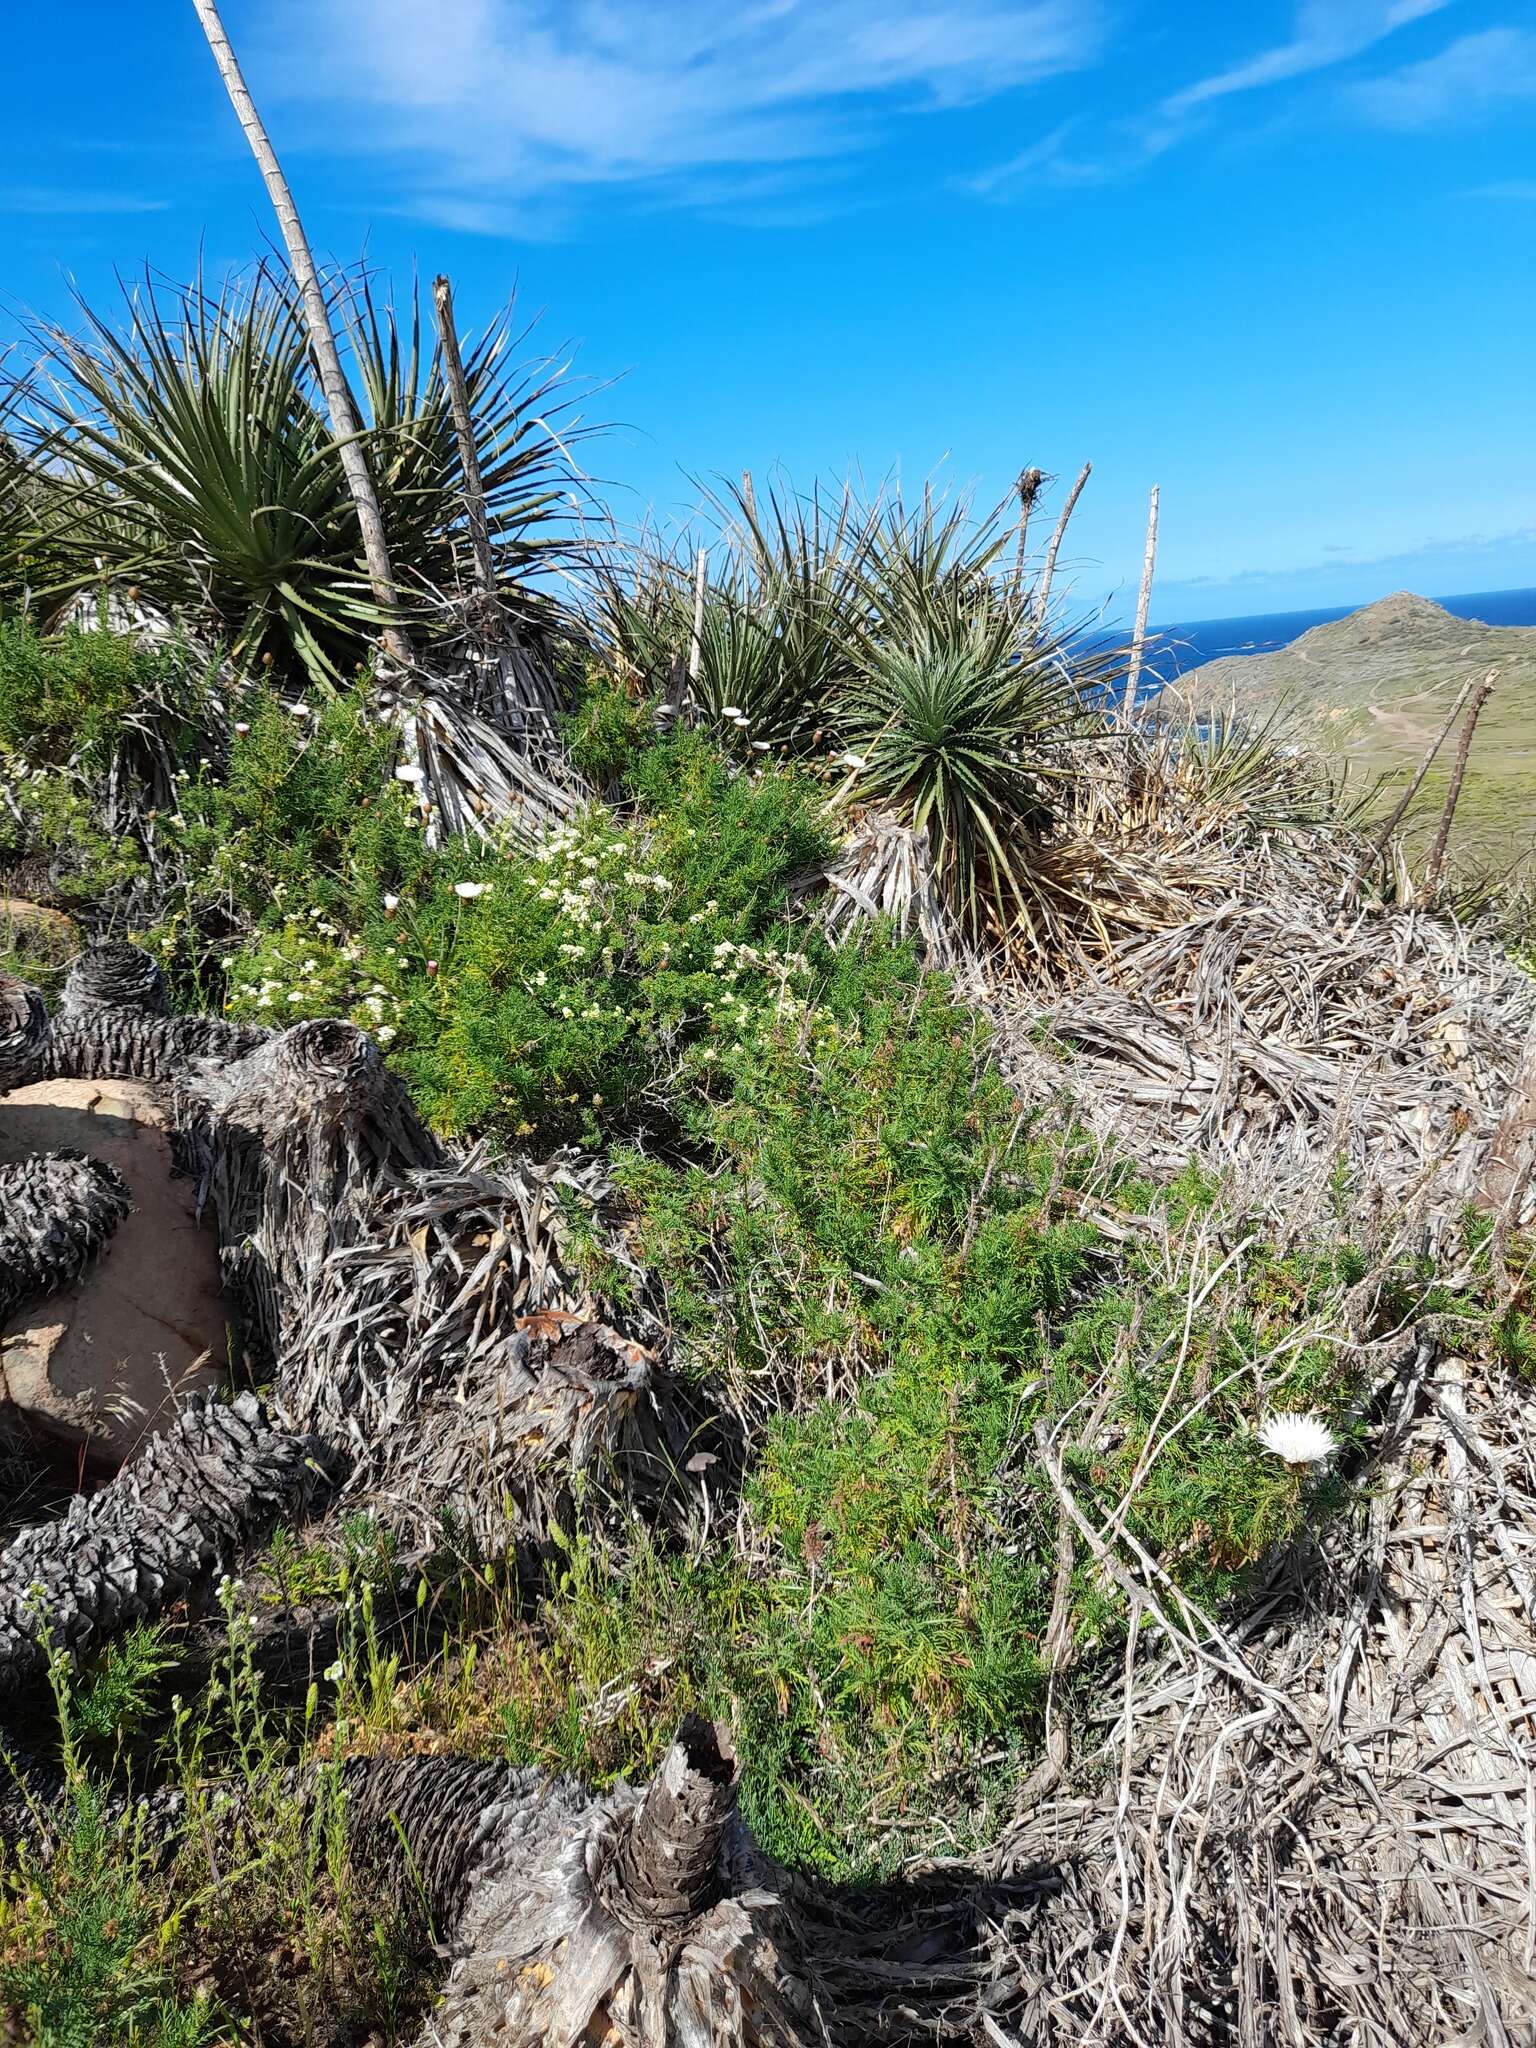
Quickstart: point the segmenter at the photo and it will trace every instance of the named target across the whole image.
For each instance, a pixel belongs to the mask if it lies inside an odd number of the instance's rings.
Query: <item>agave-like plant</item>
[[[838,725],[847,742],[848,795],[897,815],[928,836],[938,877],[954,916],[973,939],[1029,919],[1029,842],[1048,829],[1051,815],[1049,785],[1072,777],[1072,749],[1090,721],[1077,681],[1053,643],[1022,648],[981,611],[955,633],[873,646],[837,708]]]
[[[551,597],[548,577],[570,554],[573,509],[580,509],[574,446],[593,431],[576,412],[569,365],[551,358],[525,359],[519,351],[530,330],[517,328],[509,307],[464,351],[463,368],[502,606],[520,637],[545,637],[570,623]],[[368,275],[344,280],[338,295],[340,320],[357,372],[363,414],[369,425],[369,451],[394,562],[403,583],[425,596],[456,592],[468,581],[469,559],[463,512],[463,467],[439,340],[426,343],[420,293],[414,288],[402,312],[376,298]],[[549,710],[556,704],[548,663],[542,680]]]
[[[318,391],[305,323],[291,283],[264,266],[216,291],[145,281],[127,293],[127,319],[120,328],[82,305],[83,333],[41,329],[29,457],[56,482],[44,551],[57,566],[46,596],[60,598],[104,580],[133,583],[151,603],[224,640],[245,664],[268,656],[289,676],[333,679],[365,661],[383,620],[364,569],[354,507]],[[342,279],[335,294],[361,392],[369,450],[409,625],[428,635],[446,618],[443,596],[458,584],[463,511],[459,456],[437,348],[425,349],[418,305],[403,324],[358,281]],[[560,370],[520,371],[509,354],[514,335],[506,318],[468,352],[466,371],[497,547],[509,597],[551,550],[573,470],[561,431]],[[527,598],[525,610],[547,619],[548,601]]]
[[[867,519],[846,491],[830,502],[818,491],[803,499],[775,485],[759,501],[748,489],[732,487],[708,499],[722,532],[710,555],[700,627],[698,674],[687,693],[696,710],[729,734],[735,710],[758,743],[793,752],[804,751],[827,720],[828,706],[851,673],[845,638],[864,597],[860,568]],[[673,552],[644,540],[628,555],[607,561],[599,570],[594,606],[600,635],[619,667],[654,693],[664,691],[692,652],[695,607],[694,558],[687,546]]]

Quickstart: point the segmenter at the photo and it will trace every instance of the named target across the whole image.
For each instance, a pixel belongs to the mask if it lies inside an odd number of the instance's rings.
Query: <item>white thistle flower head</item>
[[[462,881],[455,884],[455,894],[462,899],[473,900],[487,894],[492,885],[482,882]]]
[[[423,772],[419,767],[411,764],[406,764],[397,767],[394,772],[396,780],[409,784],[420,784],[423,779]]]
[[[398,908],[398,895],[386,893],[383,898],[383,908],[386,916],[393,916]]]
[[[1278,1457],[1290,1468],[1299,1469],[1325,1463],[1338,1447],[1334,1434],[1316,1413],[1271,1414],[1258,1429],[1258,1440],[1265,1450]]]
[[[743,715],[740,707],[730,704],[722,705],[720,714],[723,718],[731,720],[739,720]]]
[[[838,764],[856,770],[862,770],[868,767],[867,759],[849,750],[839,757]]]

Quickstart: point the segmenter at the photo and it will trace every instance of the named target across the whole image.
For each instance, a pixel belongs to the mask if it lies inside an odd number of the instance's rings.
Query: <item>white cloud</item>
[[[1092,132],[1087,149],[1074,148],[1073,140],[1084,132],[1077,121],[1066,122],[1012,157],[965,180],[965,188],[981,198],[1007,200],[1037,188],[1068,189],[1101,186],[1119,181],[1144,167],[1185,138],[1185,125],[1156,119],[1120,123]]]
[[[265,16],[260,72],[290,96],[322,103],[327,137],[398,153],[424,209],[490,225],[503,205],[618,182],[673,182],[682,198],[698,171],[839,157],[873,140],[881,113],[974,102],[1092,61],[1102,44],[1102,0],[763,0],[678,0],[666,8],[614,0],[389,0],[283,0]]]
[[[1228,70],[1205,77],[1164,97],[1153,113],[1099,127],[1086,150],[1071,146],[1080,124],[1070,122],[968,181],[968,188],[983,198],[1009,198],[1035,187],[1066,188],[1108,184],[1137,173],[1172,148],[1204,130],[1212,106],[1232,95],[1305,77],[1360,55],[1401,27],[1442,10],[1453,0],[1298,0],[1291,38]]]
[[[1497,28],[1460,38],[1435,56],[1352,87],[1349,103],[1368,119],[1383,126],[1410,130],[1473,120],[1505,105],[1536,98],[1536,30]]]
[[[1450,0],[1300,0],[1291,39],[1231,69],[1202,79],[1170,96],[1164,103],[1165,113],[1180,114],[1219,98],[1310,74],[1359,55],[1402,26],[1441,10]]]
[[[1497,201],[1536,202],[1536,179],[1513,179],[1493,182],[1478,187],[1468,188],[1460,197]]]
[[[165,210],[167,201],[111,190],[70,189],[50,186],[0,186],[0,211],[13,215],[40,216],[140,214]]]

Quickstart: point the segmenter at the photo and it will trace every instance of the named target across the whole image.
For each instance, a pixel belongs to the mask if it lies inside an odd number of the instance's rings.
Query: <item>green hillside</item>
[[[1461,620],[1426,598],[1398,592],[1343,619],[1314,628],[1278,652],[1224,658],[1190,671],[1179,687],[1202,710],[1234,706],[1247,718],[1275,716],[1294,727],[1296,738],[1344,761],[1359,788],[1385,778],[1380,805],[1393,804],[1434,739],[1465,680],[1496,669],[1499,677],[1478,724],[1452,845],[1462,860],[1499,869],[1528,864],[1536,852],[1536,628],[1496,628]],[[1438,757],[1416,802],[1406,835],[1412,847],[1425,845],[1439,815],[1455,744],[1453,736]]]

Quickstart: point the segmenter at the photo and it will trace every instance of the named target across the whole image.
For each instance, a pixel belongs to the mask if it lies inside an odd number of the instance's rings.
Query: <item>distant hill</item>
[[[1200,711],[1232,707],[1250,720],[1275,716],[1292,728],[1297,739],[1348,762],[1357,784],[1388,778],[1387,802],[1414,771],[1467,677],[1496,667],[1500,676],[1478,726],[1454,843],[1461,856],[1504,868],[1536,858],[1536,627],[1491,627],[1457,618],[1427,598],[1398,592],[1337,621],[1315,627],[1281,650],[1219,659],[1187,672],[1172,689]],[[1420,841],[1433,830],[1454,745],[1453,735],[1427,778],[1409,836]]]

